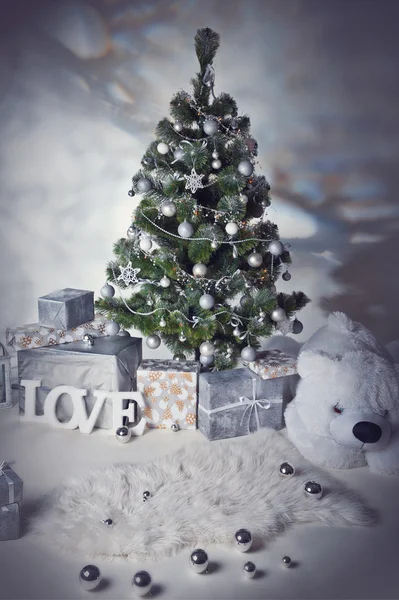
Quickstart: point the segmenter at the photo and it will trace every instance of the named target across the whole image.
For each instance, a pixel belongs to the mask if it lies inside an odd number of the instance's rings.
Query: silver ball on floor
[[[174,432],[178,432],[180,429],[180,427],[178,423],[174,422],[171,426],[171,430]]]
[[[152,580],[150,574],[146,571],[139,571],[134,575],[133,580],[133,584],[134,590],[137,595],[141,597],[146,595],[150,591],[152,584]]]
[[[192,568],[196,573],[200,573],[207,572],[208,568],[209,561],[207,553],[202,549],[196,549],[191,553],[190,558],[190,564]]]
[[[252,536],[249,530],[245,529],[241,529],[235,532],[235,544],[237,549],[241,552],[245,552],[249,550],[252,545],[253,539],[252,541]]]
[[[314,498],[319,499],[321,498],[323,494],[323,490],[322,486],[318,483],[314,481],[307,481],[304,488],[306,495]]]
[[[82,588],[87,591],[91,591],[97,588],[101,580],[101,574],[99,569],[94,565],[87,565],[80,570],[79,578],[79,582]]]
[[[295,469],[292,465],[287,462],[285,462],[281,464],[279,470],[280,475],[285,476],[283,477],[291,476],[295,474]]]
[[[83,342],[84,342],[88,345],[93,346],[94,344],[94,338],[92,335],[85,333],[82,338]]]
[[[143,502],[145,502],[151,497],[151,493],[148,491],[144,491],[143,494]]]
[[[292,562],[290,557],[288,556],[284,556],[282,559],[282,564],[287,568],[291,567]]]
[[[124,426],[120,426],[122,427],[117,428],[115,434],[118,441],[123,444],[128,442],[130,440],[131,436],[131,431],[128,427]]]
[[[243,568],[244,574],[246,577],[246,578],[250,579],[254,577],[256,573],[256,567],[254,563],[250,561],[246,562],[248,563],[245,563]]]

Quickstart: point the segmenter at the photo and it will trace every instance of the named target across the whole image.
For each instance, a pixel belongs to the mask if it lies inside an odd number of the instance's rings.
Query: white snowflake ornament
[[[187,180],[186,183],[185,189],[187,189],[194,193],[198,190],[196,189],[204,188],[204,186],[201,181],[204,176],[204,175],[197,174],[194,167],[193,167],[190,175],[184,175],[184,178]]]
[[[132,268],[132,264],[130,260],[127,266],[128,267],[122,267],[120,268],[121,272],[120,276],[116,279],[121,280],[122,280],[125,285],[127,286],[133,283],[138,283],[137,273],[141,271],[141,269],[139,268]]]

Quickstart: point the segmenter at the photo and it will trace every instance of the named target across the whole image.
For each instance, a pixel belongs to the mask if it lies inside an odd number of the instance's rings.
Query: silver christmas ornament
[[[287,462],[285,462],[280,465],[279,470],[280,475],[286,477],[291,476],[295,474],[295,469],[292,465]]]
[[[279,256],[283,253],[284,249],[284,248],[283,244],[279,241],[273,241],[269,244],[268,249],[268,251],[274,256],[278,257]]]
[[[241,552],[245,552],[249,550],[252,545],[252,536],[249,530],[245,529],[241,529],[236,532],[234,537],[235,541],[236,548]]]
[[[243,571],[246,578],[250,579],[254,577],[256,573],[256,567],[254,563],[250,561],[249,561],[244,564]]]
[[[244,160],[239,163],[238,168],[239,173],[247,177],[251,176],[253,172],[253,167],[252,163],[248,160]]]
[[[176,213],[176,206],[172,200],[161,205],[161,211],[164,216],[169,217],[173,217]]]
[[[166,325],[166,320],[163,318],[162,317],[159,323],[160,327],[165,327]]]
[[[238,230],[238,225],[234,222],[228,222],[225,227],[226,232],[230,235],[234,235],[237,234]]]
[[[133,586],[135,594],[142,597],[149,593],[152,585],[151,575],[146,571],[139,571],[134,575],[133,580]]]
[[[102,520],[100,521],[104,524],[108,526],[112,526],[113,522],[112,519],[108,518],[109,519]]]
[[[187,221],[185,219],[178,227],[178,234],[183,238],[189,238],[193,235],[194,230],[193,226]]]
[[[152,187],[152,185],[151,181],[147,178],[143,178],[139,179],[136,185],[139,192],[144,193],[148,192]]]
[[[117,427],[115,434],[116,437],[119,442],[123,444],[127,443],[130,440],[131,436],[131,430],[126,426],[122,426],[118,428]]]
[[[161,287],[166,288],[168,288],[169,287],[171,282],[169,278],[165,276],[163,277],[162,277],[159,283],[160,283]]]
[[[263,258],[261,254],[257,252],[252,252],[248,257],[247,261],[250,266],[254,268],[257,267],[261,266],[263,261]]]
[[[209,356],[214,354],[215,350],[215,346],[210,341],[206,341],[201,344],[199,349],[201,354],[205,356]]]
[[[105,329],[105,333],[109,336],[117,335],[120,329],[120,327],[118,323],[117,323],[113,320],[106,322]]]
[[[180,429],[179,423],[175,422],[171,424],[171,430],[174,432],[178,432]]]
[[[213,169],[217,170],[221,168],[222,164],[220,160],[218,159],[216,159],[212,161],[211,165]]]
[[[233,353],[233,348],[230,346],[228,346],[226,350],[226,354],[227,356],[231,356]]]
[[[236,130],[238,127],[238,122],[234,117],[231,121],[230,125],[233,130]]]
[[[148,252],[152,247],[152,242],[150,238],[146,236],[142,236],[140,240],[140,241],[139,245],[142,250]]]
[[[296,318],[293,322],[292,327],[292,333],[295,334],[300,334],[303,330],[303,324],[297,319]]]
[[[86,343],[88,345],[93,346],[94,344],[94,338],[92,335],[85,333],[82,337],[82,341]]]
[[[264,311],[260,311],[259,316],[260,319],[264,319],[266,317],[266,313]]]
[[[305,494],[314,498],[319,499],[321,498],[323,494],[323,490],[322,486],[318,483],[313,481],[309,481],[305,484],[304,491],[305,489]]]
[[[291,279],[291,275],[287,270],[286,272],[282,274],[282,279],[285,281],[289,281]]]
[[[214,363],[214,355],[203,355],[201,354],[199,359],[201,364],[205,367],[207,367]]]
[[[202,549],[196,549],[191,553],[190,558],[190,564],[193,570],[198,574],[207,571],[209,561],[207,553]]]
[[[219,245],[217,241],[215,240],[214,239],[211,243],[211,248],[215,250],[217,249]]]
[[[292,562],[290,557],[288,556],[284,556],[282,559],[282,564],[287,568],[291,567]]]
[[[114,287],[107,283],[101,288],[100,292],[101,296],[106,299],[107,298],[111,298],[115,295],[115,291]]]
[[[185,356],[181,354],[177,354],[173,356],[173,360],[174,360],[178,361],[185,360]]]
[[[207,135],[215,135],[218,130],[218,122],[213,119],[209,119],[204,121],[203,127],[204,133]]]
[[[251,300],[250,296],[247,296],[245,295],[241,297],[240,302],[241,307],[243,307],[244,308],[247,303]]]
[[[119,331],[117,335],[121,337],[131,337],[130,333],[127,331],[122,329],[122,330]]]
[[[205,276],[207,272],[207,266],[204,264],[200,263],[196,263],[193,267],[192,272],[195,277],[199,277],[200,278],[205,277]]]
[[[286,319],[286,315],[285,311],[281,308],[280,307],[276,307],[276,308],[272,310],[270,317],[274,322],[279,323]]]
[[[212,158],[216,160],[217,159],[219,158],[219,153],[217,151],[213,151],[215,152],[212,152]]]
[[[174,154],[174,159],[177,160],[182,160],[185,154],[182,148],[179,147],[175,149]]]
[[[148,491],[144,491],[143,494],[143,502],[145,502],[151,497],[151,493]]]
[[[177,132],[181,132],[183,128],[183,125],[181,121],[177,120],[176,120],[173,125],[174,130]]]
[[[235,327],[233,331],[233,335],[236,337],[239,337],[241,333],[240,329],[237,327]]]
[[[241,352],[241,356],[243,360],[247,362],[251,362],[255,360],[256,356],[256,351],[253,347],[249,346],[246,346]]]
[[[240,199],[243,204],[247,204],[248,202],[248,196],[247,196],[244,194],[240,194]]]
[[[79,582],[82,588],[86,591],[91,591],[97,588],[100,583],[101,579],[101,574],[99,569],[94,565],[87,565],[80,570],[79,578]]]
[[[157,148],[158,153],[165,155],[169,152],[169,145],[163,142],[159,142],[161,143],[158,143]]]
[[[146,338],[146,344],[148,348],[152,349],[156,349],[160,346],[161,342],[161,340],[159,336],[155,334],[152,334]]]
[[[184,342],[185,342],[187,338],[186,337],[182,331],[179,336],[179,341],[183,343]]]
[[[139,233],[137,229],[134,225],[130,225],[128,229],[127,228],[126,237],[131,241],[137,239]]]
[[[213,308],[215,304],[215,300],[213,296],[209,294],[205,294],[200,297],[199,303],[201,307],[201,308],[209,310]]]

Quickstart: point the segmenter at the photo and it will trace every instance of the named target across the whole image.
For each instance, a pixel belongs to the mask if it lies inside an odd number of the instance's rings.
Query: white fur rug
[[[247,527],[256,538],[271,538],[283,530],[285,526],[296,523],[322,522],[332,525],[366,525],[373,522],[374,515],[355,494],[320,469],[309,464],[283,435],[272,430],[264,429],[250,436],[217,442],[192,443],[172,455],[147,463],[109,467],[89,473],[84,477],[77,478],[44,498],[39,507],[39,512],[32,518],[31,529],[62,550],[89,557],[113,558],[118,557],[153,561],[175,554],[185,547],[205,546],[213,542],[232,544],[235,531]],[[304,485],[307,480],[316,480],[325,488],[325,496],[319,500],[305,496]],[[279,475],[279,466],[286,460],[296,467],[296,474],[286,480]],[[143,503],[143,492],[149,490],[153,496]],[[111,518],[114,523],[109,527],[100,521]]]

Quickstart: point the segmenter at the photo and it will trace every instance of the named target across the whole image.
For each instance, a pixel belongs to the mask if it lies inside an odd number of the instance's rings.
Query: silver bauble
[[[139,179],[136,185],[139,192],[144,193],[148,192],[152,187],[151,181],[147,178],[142,178],[140,179]]]
[[[159,323],[160,328],[161,327],[165,327],[166,325],[166,320],[163,318],[162,317]]]
[[[268,251],[274,256],[278,257],[279,256],[283,253],[284,249],[284,247],[281,241],[275,240],[270,243],[268,247]]]
[[[284,556],[282,559],[282,563],[286,568],[290,568],[292,563],[291,558],[288,556]]]
[[[120,327],[118,323],[117,323],[113,320],[106,322],[105,329],[105,333],[109,336],[117,335],[120,329]]]
[[[181,148],[179,147],[175,149],[174,154],[174,159],[177,160],[182,160],[185,155],[184,152],[185,151]]]
[[[213,169],[217,170],[221,168],[222,164],[220,160],[218,159],[216,159],[212,161],[211,165]]]
[[[165,276],[161,278],[160,282],[159,282],[161,287],[166,288],[168,288],[169,287],[171,282],[169,278]]]
[[[285,309],[279,308],[281,307],[275,307],[277,308],[273,309],[270,316],[273,321],[278,323],[281,322],[286,319],[286,314],[284,310]]]
[[[237,120],[234,118],[232,118],[230,125],[233,130],[236,130],[237,129],[239,125]]]
[[[139,233],[137,228],[133,225],[130,225],[128,229],[127,228],[126,237],[131,241],[137,239]]]
[[[225,227],[226,232],[230,235],[234,235],[237,234],[238,230],[238,225],[234,222],[228,222]]]
[[[266,313],[264,311],[260,311],[259,316],[260,319],[264,319],[266,317]]]
[[[319,499],[321,498],[323,494],[323,490],[322,486],[318,483],[314,481],[307,481],[304,487],[305,493],[305,494],[314,498]]]
[[[240,199],[243,204],[247,204],[248,202],[248,196],[247,196],[244,194],[240,194]]]
[[[193,226],[187,221],[185,219],[178,227],[178,234],[183,238],[189,238],[193,235],[194,230]]]
[[[213,296],[209,294],[205,294],[200,297],[199,303],[201,307],[201,308],[209,310],[213,308],[215,303],[215,300]]]
[[[234,537],[235,541],[235,545],[237,549],[241,552],[245,552],[249,550],[252,545],[252,536],[249,530],[245,529],[241,529],[236,532]]]
[[[279,470],[279,474],[284,477],[286,477],[291,476],[295,474],[295,469],[290,463],[286,462],[285,462],[280,465]]]
[[[200,263],[196,263],[193,267],[192,272],[195,277],[199,277],[200,278],[205,277],[205,276],[207,272],[207,266],[204,264]]]
[[[241,333],[240,329],[237,327],[235,327],[233,331],[233,335],[236,337],[239,337]]]
[[[82,588],[86,591],[91,591],[97,588],[100,583],[101,579],[101,574],[99,569],[94,565],[87,565],[80,570],[79,578],[79,582]]]
[[[217,249],[219,245],[217,241],[215,240],[214,239],[211,243],[211,248],[215,250]]]
[[[240,302],[240,306],[244,308],[247,303],[251,300],[251,297],[245,295],[241,297]]]
[[[142,236],[140,240],[140,241],[139,245],[142,250],[148,252],[152,247],[152,242],[150,238],[146,236]]]
[[[218,123],[216,120],[212,119],[208,119],[207,121],[206,119],[203,125],[203,129],[206,135],[215,135],[218,130]]]
[[[119,442],[123,444],[128,442],[130,440],[131,436],[131,431],[128,427],[124,426],[120,426],[122,427],[117,428],[115,434],[116,437]]]
[[[291,275],[287,270],[286,272],[282,274],[282,279],[285,281],[289,281],[291,279]]]
[[[246,346],[241,352],[241,356],[243,360],[247,362],[251,362],[255,360],[256,356],[256,349],[250,346]]]
[[[248,160],[244,160],[239,163],[238,168],[239,173],[243,175],[248,177],[252,175],[253,171],[253,167],[252,163]]]
[[[214,355],[203,355],[201,354],[199,359],[201,364],[205,367],[207,367],[214,363]]]
[[[121,337],[131,337],[130,333],[127,331],[123,329],[121,329],[118,333],[117,335]]]
[[[212,152],[212,158],[216,160],[217,159],[219,158],[219,153],[217,151],[213,151],[215,152]]]
[[[207,553],[202,549],[196,549],[191,553],[190,558],[190,564],[195,573],[202,573],[207,570],[208,565],[209,561]]]
[[[244,564],[243,570],[245,577],[249,579],[253,578],[256,574],[256,567],[254,563],[250,561],[248,561],[248,562]]]
[[[103,298],[111,298],[115,295],[115,291],[114,287],[107,283],[101,288],[100,293]]]
[[[87,333],[85,333],[82,337],[82,341],[86,343],[88,345],[93,346],[94,344],[94,337],[91,335]]]
[[[257,267],[261,266],[263,262],[263,257],[260,253],[256,252],[252,252],[248,257],[247,261],[250,266],[254,268]]]
[[[177,354],[173,356],[173,360],[180,361],[185,360],[185,356],[182,354]]]
[[[295,334],[300,334],[303,330],[303,324],[297,319],[296,318],[293,322],[292,327],[292,333]]]
[[[169,145],[163,142],[159,142],[161,143],[158,143],[157,148],[158,153],[165,155],[169,152]]]
[[[148,491],[144,491],[143,494],[143,502],[145,502],[151,497],[151,493]]]
[[[180,429],[180,427],[178,423],[177,422],[173,422],[171,426],[171,430],[174,432],[178,432]]]
[[[179,335],[179,341],[183,343],[185,342],[187,338],[186,337],[182,331]]]
[[[161,340],[159,336],[155,334],[151,334],[153,335],[149,335],[146,339],[146,344],[148,348],[152,349],[156,349],[160,346],[161,342]]]
[[[113,522],[112,519],[108,518],[109,519],[102,520],[100,521],[108,527],[112,526]]]
[[[215,351],[215,346],[210,341],[206,341],[201,344],[199,349],[201,354],[207,356],[213,355]]]
[[[161,209],[160,209],[163,215],[167,217],[173,217],[176,213],[176,206],[173,201],[168,201],[161,205]]]
[[[183,125],[181,121],[177,120],[176,120],[173,125],[174,130],[177,132],[181,132],[183,128]]]
[[[151,577],[147,571],[139,571],[134,575],[133,580],[133,586],[135,594],[141,597],[149,593],[152,585]]]

